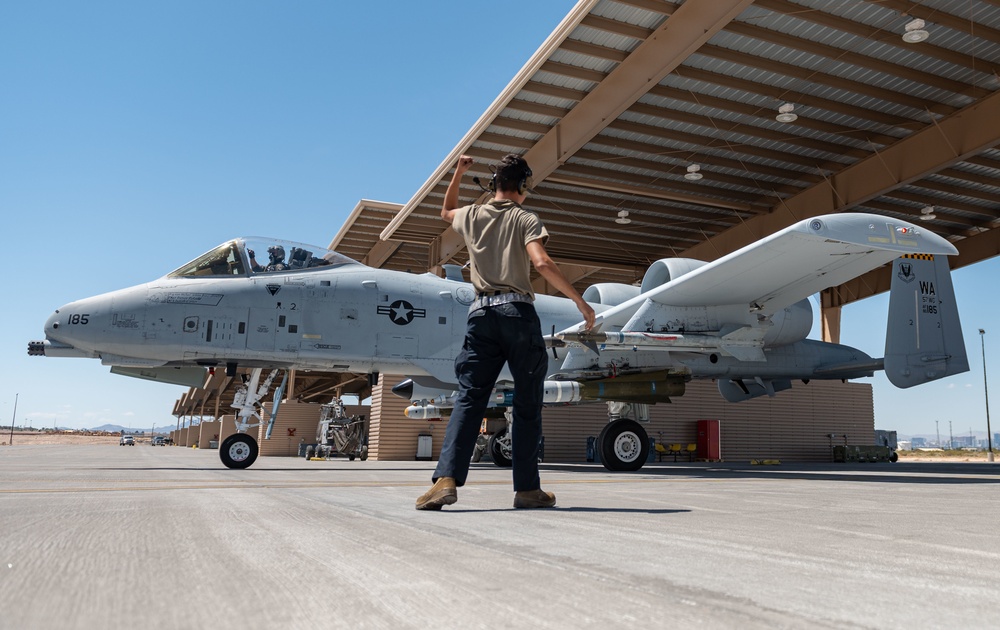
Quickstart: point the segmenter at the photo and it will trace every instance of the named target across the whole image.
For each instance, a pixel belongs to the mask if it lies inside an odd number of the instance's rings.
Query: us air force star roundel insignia
[[[468,306],[475,300],[475,294],[469,287],[460,287],[455,292],[456,300],[461,304]]]
[[[398,300],[387,306],[377,306],[377,313],[381,315],[388,315],[391,321],[398,325],[406,325],[412,322],[414,318],[422,318],[426,317],[426,309],[416,309],[408,302],[404,300]]]

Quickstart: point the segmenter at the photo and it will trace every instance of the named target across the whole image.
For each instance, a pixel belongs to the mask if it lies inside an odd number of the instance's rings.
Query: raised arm
[[[473,158],[463,154],[459,159],[455,169],[455,172],[446,192],[441,212],[441,218],[451,224],[454,217],[454,210],[459,208],[459,196],[461,181],[462,177],[471,167],[474,162]]]

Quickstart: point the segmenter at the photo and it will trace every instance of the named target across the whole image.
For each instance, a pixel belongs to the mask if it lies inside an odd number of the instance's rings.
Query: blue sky
[[[6,3],[0,10],[0,197],[7,265],[2,313],[3,388],[0,392],[0,425],[10,423],[17,394],[17,423],[81,428],[109,423],[138,427],[173,425],[172,403],[186,390],[112,375],[98,361],[26,357],[27,341],[42,338],[42,325],[54,309],[71,300],[155,279],[234,235],[259,234],[326,246],[360,198],[406,202],[574,5],[570,0],[506,0],[504,12],[520,18],[502,31],[492,25],[495,1],[437,1],[426,3],[239,2],[66,2]],[[1000,400],[1000,328],[991,330],[999,300],[994,290],[1000,265],[994,260],[954,274],[973,371],[916,389],[896,390],[880,375],[874,379],[877,426],[907,433],[934,433],[934,420],[953,421],[956,435],[986,429],[978,327],[988,328],[986,350],[995,396]],[[882,296],[845,308],[841,341],[881,357],[887,302]]]

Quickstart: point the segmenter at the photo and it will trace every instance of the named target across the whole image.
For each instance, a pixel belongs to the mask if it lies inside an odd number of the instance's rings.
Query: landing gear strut
[[[276,369],[260,384],[261,368],[252,370],[250,381],[238,388],[231,406],[239,410],[236,422],[236,433],[226,438],[220,446],[220,459],[226,467],[236,469],[244,469],[253,464],[259,453],[257,441],[246,432],[248,429],[259,426],[264,422],[259,412],[262,408],[260,401],[267,395],[272,383],[280,370]],[[276,412],[276,408],[271,415],[272,423]],[[257,419],[256,423],[251,424],[251,419]],[[276,398],[281,396],[276,393]]]

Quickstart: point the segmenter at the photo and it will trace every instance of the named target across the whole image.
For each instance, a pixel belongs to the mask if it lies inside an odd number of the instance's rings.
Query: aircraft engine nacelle
[[[683,258],[664,258],[656,261],[650,265],[643,278],[640,289],[643,293],[676,279],[707,264],[703,261]]]
[[[804,299],[789,306],[771,315],[771,325],[764,337],[764,343],[769,346],[782,346],[798,342],[806,338],[810,332],[813,324],[813,308],[809,299]]]
[[[743,379],[718,379],[718,388],[721,394],[728,402],[741,402],[765,395],[773,397],[777,392],[792,388],[791,380]]]
[[[590,286],[584,292],[582,296],[584,300],[590,303],[612,306],[617,306],[639,295],[641,290],[639,287],[620,283],[599,283]]]

